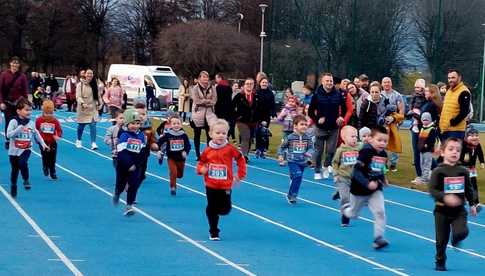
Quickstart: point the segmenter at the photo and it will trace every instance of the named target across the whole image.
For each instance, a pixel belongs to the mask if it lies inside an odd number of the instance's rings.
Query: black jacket
[[[240,93],[235,96],[232,102],[234,107],[234,113],[236,122],[249,123],[255,123],[259,122],[260,118],[259,110],[260,106],[260,100],[258,94],[253,94],[252,104],[250,105],[246,98],[245,93]]]
[[[346,110],[345,100],[341,93],[333,87],[331,91],[327,93],[324,89],[321,84],[316,90],[312,97],[308,112],[309,116],[316,124],[318,128],[325,130],[335,130],[339,128],[336,122],[337,118],[341,115],[341,110]],[[318,120],[324,116],[325,120],[323,124],[319,124]]]
[[[269,88],[267,89],[259,89],[256,93],[259,97],[260,101],[259,110],[258,112],[260,115],[261,120],[267,121],[269,123],[271,117],[275,117],[276,115],[275,98],[273,93]]]
[[[216,86],[217,100],[217,101],[215,105],[215,113],[218,118],[222,118],[228,121],[231,121],[233,116],[232,112],[234,108],[233,109],[232,98],[232,90],[230,86],[223,84],[219,84]]]

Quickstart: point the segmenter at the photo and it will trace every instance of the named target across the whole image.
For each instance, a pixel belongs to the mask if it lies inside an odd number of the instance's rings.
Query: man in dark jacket
[[[24,73],[20,72],[20,59],[17,57],[12,57],[10,60],[10,68],[6,70],[0,74],[0,110],[4,113],[5,119],[5,137],[6,135],[7,127],[10,121],[16,114],[16,106],[20,98],[28,98],[28,83],[27,78]],[[7,138],[5,144],[7,150],[9,146],[9,141]]]
[[[229,85],[227,81],[221,73],[217,73],[215,77],[216,86],[217,100],[215,107],[215,113],[218,118],[224,119],[230,123],[233,119],[233,112],[234,110],[232,102],[232,89]]]
[[[270,89],[269,81],[265,76],[260,79],[256,93],[260,99],[259,114],[260,115],[259,122],[266,121],[267,123],[267,127],[269,128],[271,117],[276,117],[275,98],[271,88]]]
[[[317,180],[324,178],[328,178],[330,173],[332,173],[331,163],[336,147],[339,129],[345,120],[341,115],[341,111],[345,109],[345,100],[341,93],[334,86],[332,73],[323,73],[321,76],[321,85],[317,87],[313,96],[309,107],[308,114],[315,123],[317,127],[315,131],[316,140],[315,141],[315,152],[314,156],[315,168],[315,174],[314,178]],[[326,154],[324,164],[323,176],[321,170],[322,168],[321,161],[325,143],[326,149]]]

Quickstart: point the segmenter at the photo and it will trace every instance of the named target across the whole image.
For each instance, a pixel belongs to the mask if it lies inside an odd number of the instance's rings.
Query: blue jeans
[[[96,123],[94,120],[90,123],[78,123],[77,132],[77,139],[80,140],[82,139],[82,135],[85,127],[87,125],[89,125],[90,129],[90,135],[91,141],[93,144],[96,140]]]
[[[419,133],[414,133],[416,132],[411,131],[412,141],[413,157],[413,161],[415,168],[417,178],[422,176],[422,174],[420,159],[420,153],[418,147]]]
[[[441,142],[443,143],[446,139],[451,138],[458,138],[462,140],[463,140],[465,136],[465,132],[463,131],[446,131],[441,134]]]
[[[289,161],[288,164],[291,183],[290,181],[290,187],[288,192],[288,196],[291,198],[296,199],[297,196],[300,188],[303,176],[304,168],[307,165]]]

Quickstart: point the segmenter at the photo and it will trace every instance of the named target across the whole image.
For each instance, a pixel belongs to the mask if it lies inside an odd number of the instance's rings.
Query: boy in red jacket
[[[227,136],[229,125],[224,119],[218,119],[211,124],[209,134],[212,139],[207,146],[201,156],[197,168],[197,173],[204,176],[204,180],[206,188],[207,205],[206,212],[210,228],[210,239],[215,241],[220,240],[218,225],[220,215],[227,215],[231,209],[231,191],[233,183],[239,183],[246,175],[246,162],[244,156],[235,147],[228,143]],[[238,170],[236,175],[233,174],[233,160],[237,161]]]
[[[50,100],[45,100],[42,105],[42,116],[37,118],[35,124],[36,128],[49,148],[48,150],[41,149],[43,172],[45,176],[50,176],[53,180],[57,180],[56,169],[55,169],[57,150],[57,142],[62,136],[62,130],[59,121],[55,118],[54,113],[54,103]]]

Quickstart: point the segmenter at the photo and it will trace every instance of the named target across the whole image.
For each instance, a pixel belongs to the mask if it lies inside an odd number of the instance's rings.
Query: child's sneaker
[[[94,142],[91,144],[91,149],[93,150],[97,150],[98,148],[97,144]]]
[[[397,166],[395,165],[390,165],[390,171],[395,172],[397,172]]]
[[[332,166],[328,166],[327,169],[329,174],[333,174],[333,167]]]
[[[75,144],[76,148],[82,148],[82,144],[81,140],[76,140]]]
[[[11,197],[16,198],[17,194],[17,185],[11,185],[11,187],[10,191]]]
[[[288,195],[286,195],[287,202],[290,204],[295,204],[297,202],[296,198],[292,197]]]
[[[435,270],[438,271],[447,271],[446,267],[444,263],[436,262],[435,265]]]
[[[176,188],[175,187],[171,187],[170,190],[170,194],[173,196],[177,195],[176,194]]]
[[[348,227],[350,222],[350,219],[347,217],[343,215],[341,217],[341,226],[344,227]]]
[[[256,150],[255,155],[256,159],[260,159],[259,158],[261,154],[260,150]]]
[[[220,239],[219,234],[216,234],[210,233],[209,238],[211,241],[219,241]]]
[[[127,205],[126,211],[124,213],[125,216],[131,216],[135,214],[135,211],[133,207],[131,206],[133,205]]]
[[[331,168],[330,166],[328,167],[324,167],[323,169],[322,176],[324,179],[328,179],[330,175],[329,169],[327,168]]]
[[[373,243],[373,248],[379,250],[377,249],[381,249],[389,245],[389,242],[383,238],[381,237],[379,237],[375,239]]]
[[[30,190],[31,189],[31,185],[29,181],[30,180],[25,180],[23,184],[24,184],[25,191],[26,190]]]
[[[314,180],[321,180],[322,178],[322,173],[320,172],[315,172],[314,176]]]

